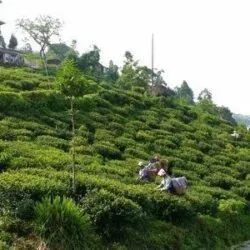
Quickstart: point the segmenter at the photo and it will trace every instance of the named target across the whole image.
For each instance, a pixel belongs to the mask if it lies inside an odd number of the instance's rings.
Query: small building
[[[1,48],[0,49],[0,64],[18,65],[24,65],[24,60],[21,56],[19,51],[11,49]]]
[[[24,65],[24,60],[21,56],[19,51],[12,49],[7,49],[6,46],[4,39],[2,35],[1,28],[1,26],[5,24],[4,22],[0,20],[0,64],[18,65]],[[1,2],[1,0],[0,0],[0,4]]]

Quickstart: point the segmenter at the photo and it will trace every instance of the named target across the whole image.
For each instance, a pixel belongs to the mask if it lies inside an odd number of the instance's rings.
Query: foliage
[[[198,97],[198,100],[201,100],[199,101],[203,100],[207,100],[211,101],[212,99],[212,94],[209,90],[205,88],[206,89],[203,89],[200,93]]]
[[[182,85],[177,90],[177,94],[180,98],[184,98],[186,100],[187,104],[194,104],[194,95],[192,89],[191,89],[186,81],[183,81]]]
[[[46,52],[45,54],[46,49],[49,45],[52,38],[53,37],[57,37],[59,36],[59,32],[62,26],[62,24],[59,19],[51,17],[52,16],[46,15],[48,16],[40,16],[32,20],[25,18],[17,20],[17,27],[21,28],[23,30],[40,46],[40,56],[44,63],[45,68],[47,76],[48,76],[48,71],[46,59]]]
[[[138,61],[134,61],[133,56],[129,51],[125,51],[125,60],[124,65],[122,69],[121,74],[118,80],[118,84],[124,88],[127,89],[132,89],[132,88],[137,86],[146,88],[150,80],[151,75],[151,71],[145,66],[143,67],[138,65]]]
[[[11,35],[9,42],[8,48],[12,49],[16,49],[16,48],[18,44],[17,38],[12,34]]]
[[[238,200],[230,199],[228,200],[221,200],[218,209],[220,214],[225,216],[240,215],[244,214],[246,211],[246,204],[243,202]]]
[[[55,43],[53,44],[49,44],[49,48],[47,54],[47,58],[49,59],[53,59],[57,58],[61,61],[65,60],[69,54],[73,52],[73,49],[69,46],[64,43]]]
[[[95,81],[99,81],[99,80],[103,79],[104,69],[104,67],[100,64],[99,59],[100,61],[100,49],[95,45],[93,45],[93,49],[81,55],[77,61],[78,62],[78,66],[84,73],[86,75],[90,78],[96,79],[95,80]]]
[[[65,95],[69,97],[77,97],[82,96],[85,89],[85,86],[87,82],[80,71],[72,60],[65,60],[62,64],[59,70],[57,78],[57,81],[59,85],[60,91]]]
[[[195,249],[200,248],[223,249],[249,238],[249,224],[248,201],[250,196],[249,133],[245,126],[237,125],[221,116],[220,108],[209,100],[202,100],[192,106],[181,103],[178,96],[166,97],[149,96],[141,87],[135,86],[125,87],[105,78],[106,68],[104,72],[105,83],[96,83],[83,73],[77,68],[78,56],[74,62],[66,59],[70,70],[59,69],[60,74],[55,81],[54,77],[48,78],[53,83],[50,90],[46,90],[47,78],[31,69],[23,68],[1,68],[0,73],[0,230],[0,239],[9,246],[12,240],[15,247],[29,247],[30,234],[34,235],[34,204],[41,201],[45,196],[72,197],[72,160],[71,156],[73,144],[75,148],[75,192],[73,196],[76,205],[80,201],[83,209],[89,212],[91,218],[95,218],[104,223],[103,231],[100,224],[94,226],[104,242],[104,248],[143,249]],[[162,159],[167,159],[175,177],[186,176],[188,180],[188,189],[185,195],[179,196],[155,190],[156,184],[137,179],[139,161],[148,162],[156,152],[160,154]],[[68,99],[72,97],[72,93],[78,96],[73,99],[75,130],[74,143],[72,139],[72,113]],[[241,135],[238,140],[233,140],[230,135],[236,129]],[[35,245],[43,240],[36,236],[33,241]],[[94,61],[99,63],[98,54],[92,54]],[[59,92],[60,83],[65,83],[64,91]],[[74,88],[75,81],[80,87]],[[128,54],[127,62],[132,62]],[[96,240],[96,248],[101,249]],[[49,203],[52,207],[53,198]]]
[[[91,192],[83,199],[82,204],[84,211],[89,214],[91,218],[97,227],[98,231],[102,234],[109,240],[115,242],[122,239],[126,239],[126,235],[127,227],[138,227],[143,220],[144,216],[143,212],[140,206],[128,199],[121,197],[116,196],[113,194],[103,189],[97,190]]]
[[[44,239],[48,247],[55,249],[98,249],[98,238],[94,234],[89,221],[88,217],[82,213],[79,207],[75,205],[73,201],[67,198],[57,196],[53,199],[49,198],[44,198],[40,203],[36,204],[35,209],[36,220],[38,227],[38,232],[40,236]]]

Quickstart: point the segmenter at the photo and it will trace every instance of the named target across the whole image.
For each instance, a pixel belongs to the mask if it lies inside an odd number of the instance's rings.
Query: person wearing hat
[[[158,154],[156,154],[153,159],[152,159],[147,163],[146,164],[141,161],[138,164],[139,169],[140,167],[139,174],[139,179],[146,179],[150,181],[154,181],[157,174],[160,168],[159,166],[160,160],[160,155]]]
[[[161,168],[158,173],[158,175],[162,177],[163,178],[159,186],[158,186],[155,188],[161,191],[169,191],[170,193],[171,187],[171,178],[168,172],[169,172],[168,169],[167,161],[163,160],[160,162]]]
[[[145,165],[141,160],[138,164],[139,170],[139,175],[138,179],[142,179],[140,180],[145,179],[147,178],[147,168],[146,170]]]

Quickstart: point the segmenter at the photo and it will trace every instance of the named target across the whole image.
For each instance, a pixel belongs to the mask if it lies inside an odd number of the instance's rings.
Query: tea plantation
[[[25,68],[1,68],[0,74],[0,249],[73,249],[227,249],[231,246],[250,239],[250,132],[242,125],[234,124],[222,118],[214,111],[216,106],[210,103],[199,103],[192,105],[181,104],[177,97],[152,96],[139,88],[134,90],[125,90],[113,83],[88,81],[92,87],[86,94],[75,99],[76,112],[75,116],[76,132],[75,140],[76,164],[76,191],[72,193],[72,146],[71,139],[70,102],[58,89],[54,76],[49,78]],[[154,183],[138,180],[137,162],[141,160],[147,161],[156,153],[168,160],[174,176],[186,176],[188,180],[188,191],[183,195],[177,195],[161,192],[155,189],[159,179]],[[235,140],[231,135],[236,129],[241,137]]]

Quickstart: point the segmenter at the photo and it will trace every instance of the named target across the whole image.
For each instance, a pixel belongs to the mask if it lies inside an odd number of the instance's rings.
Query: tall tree
[[[16,48],[18,44],[17,38],[12,34],[10,38],[8,47],[11,49],[16,49]]]
[[[106,70],[105,74],[105,78],[109,81],[116,82],[116,81],[119,77],[118,66],[114,64],[112,60],[110,60],[109,65],[109,66]]]
[[[219,111],[216,105],[213,103],[212,98],[212,94],[209,90],[205,88],[205,89],[201,91],[198,97],[199,103],[198,101],[197,106],[211,114],[218,116],[219,115]]]
[[[181,99],[185,99],[185,101],[189,104],[194,104],[194,95],[192,89],[191,89],[186,81],[182,81],[184,82],[181,84],[180,88],[177,88],[177,93],[180,98]]]
[[[123,87],[127,89],[133,89],[133,87],[140,87],[147,88],[151,78],[151,70],[145,66],[139,66],[138,61],[134,61],[134,59],[132,53],[126,50],[125,55],[125,59],[121,74],[118,80],[118,83]]]
[[[46,50],[50,43],[52,37],[57,37],[59,36],[59,32],[62,26],[62,24],[60,20],[47,15],[45,16],[40,16],[32,20],[25,18],[17,20],[17,27],[18,27],[25,31],[40,47],[40,56],[44,64],[44,67],[47,75],[48,77],[48,71],[46,59]]]
[[[1,30],[0,32],[0,47],[5,48],[6,48],[6,44],[4,38],[1,33]]]
[[[5,48],[6,48],[6,44],[4,40],[4,37],[2,36],[1,29],[1,25],[6,24],[4,22],[0,20],[0,47]],[[0,0],[0,4],[3,2]]]
[[[76,155],[75,150],[75,110],[74,106],[75,98],[82,96],[86,90],[87,85],[88,83],[81,72],[80,71],[73,60],[65,60],[59,69],[57,77],[57,82],[58,82],[61,93],[68,97],[70,101],[70,108],[71,106],[70,112],[72,131],[72,175],[73,173],[72,182],[72,188],[74,194],[75,192],[75,159]]]
[[[236,122],[234,118],[233,117],[233,113],[231,112],[229,108],[222,106],[220,107],[218,107],[219,114],[221,119],[227,120],[228,121],[234,124],[236,124]]]
[[[104,68],[99,61],[100,61],[100,49],[95,45],[93,45],[93,49],[81,55],[78,61],[78,65],[81,70],[87,75],[93,77],[97,80],[99,80],[103,79],[104,75]]]
[[[158,85],[162,86],[165,86],[166,88],[167,84],[162,75],[163,72],[164,74],[164,70],[160,70],[155,73],[153,71],[154,76],[153,76],[154,78],[153,85],[160,86]],[[151,68],[150,71],[152,71]]]
[[[49,57],[53,57],[53,56],[57,58],[62,61],[64,60],[71,51],[72,50],[70,46],[69,46],[64,43],[52,43],[54,44],[50,44],[48,50],[47,55],[48,59]]]
[[[212,101],[212,93],[206,88],[204,89],[203,89],[200,93],[198,97],[198,100],[201,100],[199,101],[203,100],[207,100]]]

